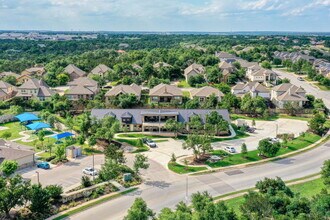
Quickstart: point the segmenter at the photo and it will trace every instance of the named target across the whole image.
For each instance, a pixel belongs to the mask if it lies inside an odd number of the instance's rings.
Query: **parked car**
[[[225,148],[225,152],[226,151],[230,153],[235,153],[236,151],[234,147],[226,146]]]
[[[37,164],[37,167],[43,169],[50,169],[50,166],[48,162],[41,162]]]
[[[94,176],[98,175],[98,174],[97,170],[90,167],[86,167],[88,168],[83,169],[83,174],[90,175],[90,176]]]
[[[252,133],[254,133],[256,129],[257,128],[249,127],[247,128],[247,132]]]
[[[272,143],[276,143],[280,142],[280,139],[275,137],[276,138],[269,138],[269,141]]]
[[[297,77],[297,80],[302,81],[303,81],[305,80],[301,77]]]
[[[147,139],[145,143],[151,148],[153,148],[157,147],[156,143],[152,140],[151,139]]]

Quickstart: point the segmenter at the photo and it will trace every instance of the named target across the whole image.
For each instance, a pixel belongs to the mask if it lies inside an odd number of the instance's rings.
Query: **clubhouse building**
[[[214,111],[221,115],[224,120],[230,122],[229,114],[228,110],[224,109],[92,109],[91,116],[96,118],[101,119],[108,116],[114,117],[120,121],[123,131],[146,132],[167,132],[165,128],[165,124],[168,119],[173,119],[186,125],[187,132],[189,130],[188,125],[187,125],[191,117],[195,116],[199,116],[202,122],[205,123],[207,115]]]

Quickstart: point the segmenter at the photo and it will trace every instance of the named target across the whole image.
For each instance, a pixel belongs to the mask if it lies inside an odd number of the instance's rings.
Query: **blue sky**
[[[330,32],[330,0],[206,0],[88,0],[0,0],[0,30],[55,30],[96,31],[100,30],[111,31],[227,31],[319,31]]]

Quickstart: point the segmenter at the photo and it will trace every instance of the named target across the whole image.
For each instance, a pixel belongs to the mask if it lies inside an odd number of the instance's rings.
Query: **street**
[[[330,158],[329,150],[330,148],[330,141],[321,146],[302,154],[297,155],[292,157],[260,165],[237,170],[233,170],[198,176],[193,176],[179,175],[169,172],[161,165],[152,159],[150,159],[150,167],[143,175],[145,182],[140,186],[139,190],[116,199],[97,206],[70,217],[66,219],[81,220],[87,220],[95,218],[96,215],[98,220],[115,219],[122,219],[133,202],[135,198],[142,197],[147,203],[149,207],[158,212],[165,207],[173,208],[178,202],[185,200],[186,190],[186,180],[188,177],[188,195],[200,191],[208,191],[211,195],[215,196],[248,188],[253,187],[257,181],[267,177],[273,178],[278,176],[285,180],[295,179],[319,172],[323,161]]]

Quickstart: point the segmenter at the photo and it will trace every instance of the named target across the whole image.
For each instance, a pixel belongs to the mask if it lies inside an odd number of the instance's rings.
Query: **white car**
[[[297,80],[302,81],[303,81],[305,80],[301,77],[297,77]]]
[[[88,168],[83,169],[83,174],[90,175],[90,176],[94,176],[98,175],[98,174],[97,170],[90,167],[86,167]]]
[[[236,151],[234,147],[226,146],[225,148],[225,152],[226,151],[230,153],[235,153]]]
[[[150,147],[153,148],[157,147],[156,143],[153,141],[149,139],[147,139],[145,143]]]

